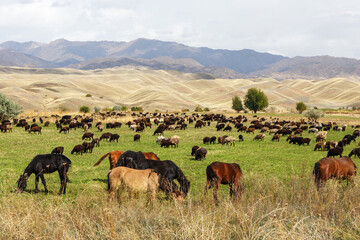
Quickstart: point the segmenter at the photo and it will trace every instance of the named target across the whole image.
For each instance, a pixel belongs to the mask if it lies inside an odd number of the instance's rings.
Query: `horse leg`
[[[240,198],[242,191],[241,187],[242,187],[240,184],[240,179],[236,179],[234,185],[234,195],[236,199],[239,198]]]
[[[36,176],[35,179],[35,191],[33,192],[38,193],[39,191],[38,186],[39,180],[39,176]]]
[[[215,183],[213,191],[213,195],[215,202],[216,205],[218,205],[219,201],[217,197],[218,188],[219,188],[221,181],[222,180],[217,179]]]
[[[45,190],[45,194],[48,194],[48,190],[46,184],[45,179],[43,174],[40,175],[41,179],[41,180],[44,186]]]
[[[210,181],[208,179],[205,186],[204,195],[204,197],[207,197],[208,193],[208,191],[211,187]]]

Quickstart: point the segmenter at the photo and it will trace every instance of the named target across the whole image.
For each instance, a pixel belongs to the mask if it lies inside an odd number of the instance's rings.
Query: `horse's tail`
[[[206,171],[207,179],[211,181],[212,179],[217,178],[217,176],[213,170],[211,166],[212,165],[208,165],[206,169]]]
[[[110,181],[110,175],[112,171],[113,170],[110,170],[107,175],[108,179],[108,190],[110,191],[111,182]]]
[[[316,162],[313,170],[313,174],[315,178],[315,182],[318,182],[320,178],[320,162]]]
[[[106,154],[99,159],[98,162],[93,165],[94,167],[99,165],[108,155],[111,155],[111,152],[110,152]]]

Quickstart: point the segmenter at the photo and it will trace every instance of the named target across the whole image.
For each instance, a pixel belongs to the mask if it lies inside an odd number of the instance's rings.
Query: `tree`
[[[87,106],[81,106],[79,110],[81,112],[85,113],[89,113],[90,112],[90,108]]]
[[[205,112],[209,112],[211,110],[207,107],[205,108],[204,109]]]
[[[241,99],[237,96],[234,96],[232,99],[232,109],[236,110],[238,112],[244,109],[243,106]]]
[[[247,108],[251,110],[255,113],[260,110],[264,110],[267,106],[268,108],[268,99],[266,95],[259,89],[255,88],[249,88],[244,100],[244,103]]]
[[[313,121],[317,121],[320,118],[324,116],[324,113],[320,110],[316,109],[312,109],[304,112],[304,116]]]
[[[203,112],[203,109],[199,106],[201,105],[197,105],[194,111],[197,112]]]
[[[307,110],[307,106],[302,102],[298,102],[297,104],[296,102],[296,109],[300,114],[306,110]]]
[[[23,110],[21,106],[16,103],[11,101],[7,96],[1,93],[0,94],[0,119],[1,121],[6,119],[14,117],[23,112]]]

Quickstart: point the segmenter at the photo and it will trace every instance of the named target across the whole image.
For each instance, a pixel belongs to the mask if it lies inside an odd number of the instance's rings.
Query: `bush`
[[[187,108],[185,109],[180,110],[183,112],[187,112],[191,111]]]
[[[94,110],[94,112],[97,113],[101,112],[100,111],[100,107],[96,107],[95,105]]]
[[[115,111],[121,111],[121,106],[114,106],[112,110]]]
[[[1,122],[2,120],[17,116],[19,114],[24,111],[23,110],[22,107],[16,103],[11,101],[7,96],[1,93],[0,94],[0,118]]]
[[[307,106],[302,102],[298,102],[297,104],[296,102],[296,109],[300,114],[306,110],[307,110]]]
[[[206,112],[209,112],[210,110],[210,109],[206,107],[207,108],[204,108],[205,113]]]
[[[324,115],[323,111],[316,109],[311,109],[313,110],[309,110],[304,112],[304,116],[313,121],[317,121],[320,118],[324,116]]]
[[[201,105],[197,105],[194,111],[197,112],[203,112],[203,109],[199,106]]]
[[[79,110],[81,112],[85,113],[89,113],[90,111],[89,107],[87,106],[81,106]]]
[[[141,107],[131,107],[131,111],[137,111],[142,112],[143,110],[143,108]]]
[[[122,106],[121,109],[121,111],[127,111],[128,109],[128,107],[124,106]]]
[[[86,94],[86,97],[92,97],[92,95],[90,94]]]

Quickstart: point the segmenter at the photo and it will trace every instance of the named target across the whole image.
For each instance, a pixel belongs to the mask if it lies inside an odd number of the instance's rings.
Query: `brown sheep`
[[[263,141],[265,137],[265,134],[258,134],[253,138],[253,142],[255,140],[259,140]]]
[[[134,141],[136,141],[140,142],[141,135],[137,134],[135,135],[134,136]]]
[[[279,134],[274,134],[273,138],[272,136],[272,141],[278,141],[279,142],[281,135]]]

